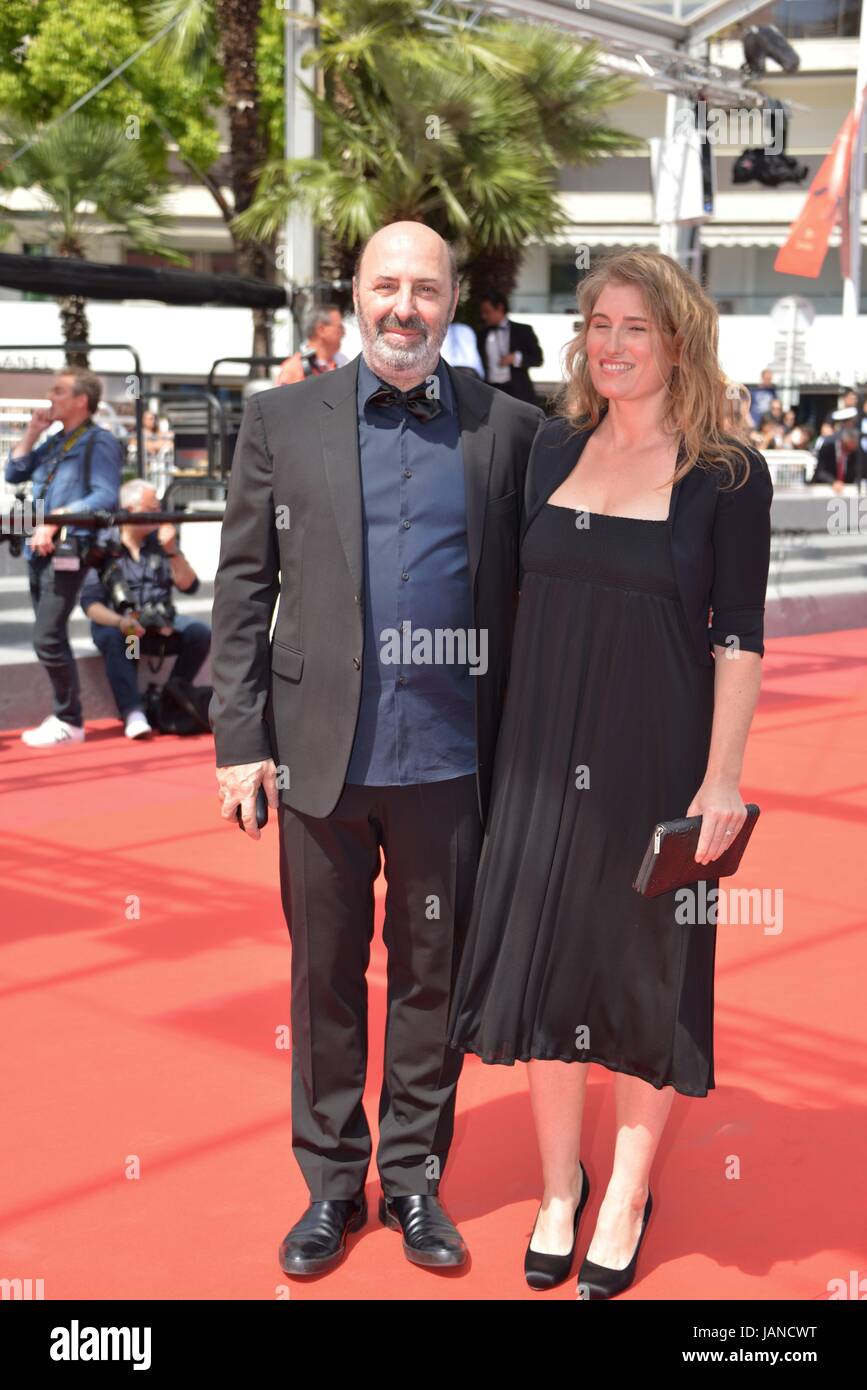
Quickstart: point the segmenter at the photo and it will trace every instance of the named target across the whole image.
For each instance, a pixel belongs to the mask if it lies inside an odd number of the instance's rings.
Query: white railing
[[[762,452],[768,464],[774,488],[803,488],[814,471],[816,459],[809,451],[792,449],[774,449]]]

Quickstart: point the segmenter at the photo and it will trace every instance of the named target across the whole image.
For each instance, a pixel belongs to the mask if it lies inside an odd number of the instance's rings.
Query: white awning
[[[573,247],[581,245],[606,247],[659,246],[659,229],[656,225],[590,226],[585,224],[559,236],[547,240],[546,245],[553,246]],[[717,248],[782,247],[788,238],[791,228],[789,224],[750,226],[716,223],[705,223],[701,227],[701,243],[709,249]],[[839,246],[840,234],[838,229],[831,233],[830,247]],[[861,243],[867,246],[867,224],[862,229]]]
[[[701,243],[709,248],[762,247],[783,247],[791,231],[790,225],[770,225],[750,226],[713,223],[704,225],[701,232]]]
[[[617,226],[607,224],[599,227],[585,226],[544,240],[544,244],[549,246],[576,247],[580,245],[612,247],[637,245],[642,246],[659,246],[659,229],[654,226],[639,226],[635,225]]]

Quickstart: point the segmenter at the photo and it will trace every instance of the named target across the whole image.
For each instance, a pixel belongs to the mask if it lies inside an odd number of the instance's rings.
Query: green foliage
[[[582,164],[644,144],[605,123],[605,113],[632,90],[632,82],[599,71],[596,45],[579,46],[555,29],[487,18],[469,27],[464,10],[451,9],[454,25],[424,16],[428,0],[322,0],[317,16],[308,90],[321,127],[321,158],[286,162],[284,155],[284,27],[290,0],[262,0],[256,43],[262,122],[270,152],[254,204],[232,224],[233,235],[270,239],[281,229],[290,205],[299,198],[334,242],[351,248],[383,223],[401,217],[421,218],[470,253],[489,246],[518,250],[531,238],[552,236],[566,224],[557,195],[557,175],[562,164]],[[215,0],[4,0],[0,4],[0,110],[44,125],[97,84],[172,17],[181,16],[169,39],[148,50],[86,104],[81,120],[95,127],[89,151],[102,149],[115,186],[100,195],[119,226],[124,207],[138,238],[157,236],[161,225],[154,197],[168,179],[166,127],[185,158],[207,171],[220,154],[213,113],[224,98]],[[69,117],[60,124],[45,177],[61,223],[82,185],[63,190],[61,159],[70,167]],[[127,140],[131,116],[139,122],[137,139]],[[143,170],[151,181],[148,191],[140,185]]]
[[[263,125],[267,135],[267,146],[272,157],[281,158],[284,150],[285,134],[284,72],[285,12],[272,0],[265,0],[261,9],[257,43],[257,62]]]
[[[597,69],[598,45],[577,46],[556,29],[488,20],[472,28],[463,23],[432,28],[422,15],[427,0],[324,0],[319,12],[315,46],[307,58],[321,84],[317,95],[313,70],[306,89],[320,125],[322,155],[317,158],[287,161],[282,156],[282,9],[264,14],[260,44],[263,99],[269,112],[271,157],[263,172],[254,204],[232,224],[239,236],[275,236],[294,200],[300,200],[335,240],[351,248],[385,222],[401,218],[420,218],[450,239],[460,239],[469,251],[490,245],[519,249],[532,237],[552,236],[567,223],[557,196],[557,174],[563,163],[582,164],[625,150],[643,147],[644,142],[604,123],[604,112],[629,94],[635,84]]]
[[[0,109],[43,123],[62,112],[90,90],[145,42],[144,5],[113,0],[57,0],[4,0],[0,8]],[[153,176],[158,179],[167,171],[166,137],[156,118],[169,130],[184,156],[207,169],[218,155],[218,134],[210,107],[219,103],[219,71],[213,61],[202,75],[194,75],[147,50],[82,108],[88,116],[126,130],[131,115],[140,121],[140,155]]]
[[[17,159],[0,170],[0,184],[8,188],[21,187],[35,192],[48,213],[47,226],[51,241],[62,254],[80,253],[87,212],[93,212],[112,229],[120,229],[139,250],[158,251],[177,264],[188,264],[187,257],[164,246],[162,234],[170,222],[159,210],[159,195],[134,139],[129,139],[115,122],[101,121],[77,112],[45,131],[9,113],[0,115],[0,135],[21,153]]]

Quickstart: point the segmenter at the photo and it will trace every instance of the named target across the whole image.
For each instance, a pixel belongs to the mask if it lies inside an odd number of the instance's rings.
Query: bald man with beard
[[[402,1234],[404,1255],[416,1265],[439,1268],[463,1264],[468,1249],[437,1195],[453,1135],[456,1088],[464,1056],[445,1043],[450,994],[472,903],[512,640],[526,465],[543,412],[447,365],[440,352],[461,289],[452,248],[432,229],[412,221],[385,225],[361,248],[352,287],[363,350],[344,367],[293,386],[258,392],[246,405],[232,468],[213,609],[213,723],[221,814],[258,840],[254,803],[260,784],[278,813],[282,901],[291,942],[292,1148],[309,1189],[310,1204],[280,1246],[280,1265],[288,1275],[309,1276],[333,1267],[345,1254],[347,1234],[364,1226],[372,1138],[362,1103],[368,1056],[366,973],[374,924],[374,884],[383,861],[387,883],[383,936],[388,955],[385,1048],[379,1110],[379,1219]]]

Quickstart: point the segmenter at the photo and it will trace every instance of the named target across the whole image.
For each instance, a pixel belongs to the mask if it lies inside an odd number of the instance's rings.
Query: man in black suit
[[[366,1221],[365,1180],[373,1148],[362,1101],[368,1057],[366,971],[374,922],[374,888],[382,850],[387,881],[384,938],[388,952],[386,1045],[379,1117],[380,1221],[403,1232],[403,1251],[413,1263],[437,1267],[463,1263],[468,1251],[436,1195],[453,1133],[455,1092],[463,1058],[445,1042],[450,993],[469,917],[507,672],[515,610],[525,474],[530,448],[544,413],[446,365],[439,351],[458,301],[459,283],[452,248],[421,222],[398,222],[380,229],[362,249],[352,284],[363,352],[339,370],[253,396],[246,404],[231,474],[213,608],[213,725],[222,816],[232,820],[239,805],[247,833],[258,839],[253,805],[260,782],[279,814],[282,899],[292,943],[292,1147],[310,1190],[310,1206],[281,1243],[280,1264],[287,1274],[317,1274],[340,1260],[348,1233]]]
[[[809,483],[830,483],[837,491],[842,490],[844,483],[856,483],[867,473],[859,432],[856,428],[848,427],[825,439],[818,449],[816,467]]]
[[[508,299],[501,293],[492,289],[481,298],[479,312],[484,326],[478,333],[479,351],[485,368],[486,382],[519,399],[536,405],[537,399],[529,374],[529,368],[543,365],[543,354],[531,325],[512,322],[508,316]]]

